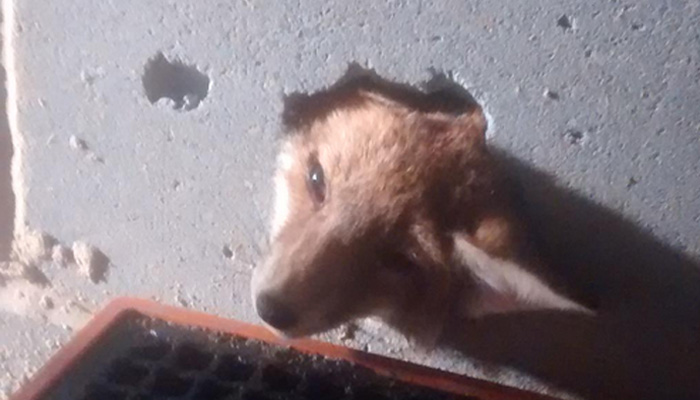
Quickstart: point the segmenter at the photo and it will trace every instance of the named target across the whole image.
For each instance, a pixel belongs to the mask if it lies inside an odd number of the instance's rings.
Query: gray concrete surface
[[[575,290],[603,311],[595,324],[557,316],[497,319],[463,328],[470,345],[420,355],[382,327],[367,325],[350,345],[519,386],[592,397],[605,393],[619,396],[700,392],[689,380],[698,370],[697,307],[699,300],[700,219],[700,1],[468,1],[306,2],[92,1],[53,2],[5,0],[6,70],[17,91],[9,90],[9,113],[14,147],[15,257],[36,271],[6,264],[5,281],[0,287],[2,367],[0,383],[7,391],[32,370],[109,298],[119,295],[144,296],[248,321],[256,321],[247,293],[251,268],[263,253],[272,193],[271,176],[283,93],[318,90],[338,79],[352,61],[373,69],[384,78],[420,86],[434,71],[443,72],[470,90],[490,114],[489,142],[519,161],[515,171],[532,183],[526,187],[535,214],[552,246],[557,268]],[[92,245],[107,257],[104,274],[90,280],[92,263],[60,265],[51,237],[68,248],[78,241]],[[3,167],[10,152],[0,134]],[[335,332],[324,338],[339,341]]]

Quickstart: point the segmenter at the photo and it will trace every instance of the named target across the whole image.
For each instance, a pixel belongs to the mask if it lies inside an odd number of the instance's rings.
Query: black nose
[[[297,319],[292,310],[275,297],[267,293],[261,293],[256,300],[256,310],[261,319],[276,329],[284,330],[292,327],[296,324]]]

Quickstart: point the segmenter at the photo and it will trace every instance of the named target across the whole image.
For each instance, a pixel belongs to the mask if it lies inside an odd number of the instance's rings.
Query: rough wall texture
[[[429,80],[433,71],[444,72],[469,89],[490,113],[490,142],[516,158],[554,176],[561,191],[576,193],[573,212],[580,216],[605,207],[590,219],[601,224],[581,230],[589,237],[619,231],[615,239],[637,238],[608,251],[622,263],[639,249],[656,249],[657,265],[628,270],[594,287],[606,287],[607,304],[632,304],[638,298],[611,295],[625,291],[627,278],[657,267],[638,286],[645,289],[657,276],[689,284],[678,290],[658,288],[659,304],[676,305],[697,300],[697,258],[700,254],[700,5],[697,1],[450,1],[326,2],[182,1],[54,2],[5,0],[5,10],[14,10],[5,31],[15,62],[6,68],[17,89],[8,100],[16,105],[15,170],[17,257],[39,271],[22,270],[0,285],[3,358],[0,382],[9,389],[50,353],[52,346],[38,345],[47,338],[62,340],[109,297],[126,294],[148,297],[254,322],[248,290],[251,269],[263,250],[272,194],[271,178],[282,93],[316,90],[334,82],[353,61],[370,68],[386,78],[417,85]],[[528,353],[505,345],[510,353],[472,351],[481,359],[515,367],[569,391],[589,396],[597,390],[643,390],[642,378],[679,361],[673,357],[657,371],[631,371],[611,384],[606,377],[617,363],[574,362],[581,354],[551,338],[545,330],[528,332],[542,339]],[[446,350],[429,356],[412,353],[400,339],[369,326],[350,344],[516,385],[541,387],[536,379]],[[633,347],[617,351],[597,339],[619,333],[612,317],[612,329],[596,327],[580,343],[590,353],[626,358],[639,354]],[[85,258],[59,266],[75,241]],[[668,335],[639,340],[639,349],[670,341]],[[31,359],[13,349],[35,344],[40,354]],[[697,342],[683,335],[686,355],[698,350]],[[597,279],[578,270],[571,281]],[[4,165],[9,153],[0,133]],[[681,306],[680,321],[691,312]],[[564,228],[579,231],[581,224]]]

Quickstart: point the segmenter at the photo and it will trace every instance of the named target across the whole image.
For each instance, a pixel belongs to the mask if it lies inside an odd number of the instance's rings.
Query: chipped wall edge
[[[7,127],[12,145],[11,162],[10,160],[11,197],[13,201],[9,212],[14,212],[13,232],[15,237],[26,230],[26,206],[24,201],[26,188],[24,183],[23,168],[24,139],[19,132],[17,114],[18,87],[17,80],[14,41],[17,31],[17,25],[15,17],[14,0],[2,0],[2,59],[5,72],[5,90],[6,96],[5,103],[6,107],[5,112]],[[0,254],[3,259],[5,254]]]

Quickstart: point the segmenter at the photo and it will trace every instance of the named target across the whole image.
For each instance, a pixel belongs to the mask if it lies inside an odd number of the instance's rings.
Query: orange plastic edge
[[[113,300],[100,312],[47,362],[29,381],[12,396],[9,400],[40,400],[81,357],[110,329],[119,322],[120,317],[128,312],[135,311],[149,317],[155,318],[186,326],[194,326],[266,342],[275,345],[289,347],[306,354],[317,354],[330,358],[346,360],[373,370],[377,373],[403,381],[461,395],[475,396],[483,400],[508,400],[512,399],[533,400],[553,400],[553,397],[512,388],[489,382],[426,367],[320,341],[307,339],[290,341],[282,340],[263,327],[195,311],[160,304],[150,300],[127,297],[121,297]]]

